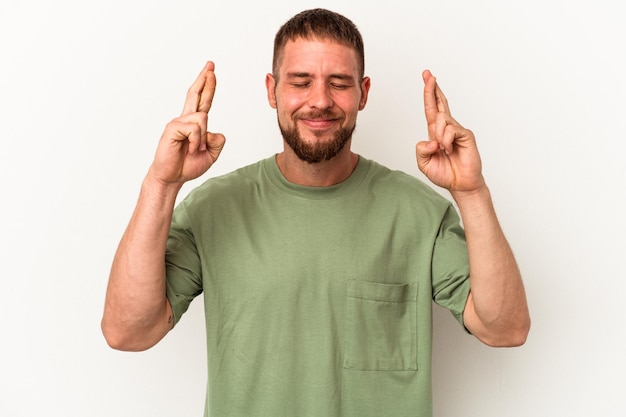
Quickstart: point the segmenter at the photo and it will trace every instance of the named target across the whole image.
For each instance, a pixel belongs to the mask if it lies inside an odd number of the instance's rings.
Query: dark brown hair
[[[347,18],[337,13],[324,9],[319,8],[302,11],[286,22],[278,31],[275,37],[274,43],[273,62],[272,69],[274,77],[278,80],[278,72],[281,62],[282,54],[284,47],[288,41],[294,41],[299,38],[307,39],[316,38],[322,40],[333,40],[345,45],[354,49],[357,54],[359,62],[359,74],[362,78],[364,74],[364,46],[362,36],[354,23]]]

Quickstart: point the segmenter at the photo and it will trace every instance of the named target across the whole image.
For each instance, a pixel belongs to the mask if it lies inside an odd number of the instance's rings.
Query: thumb
[[[428,170],[433,155],[439,151],[439,146],[438,142],[434,141],[422,141],[417,143],[416,148],[416,157],[417,165],[420,171],[425,174]]]
[[[213,159],[213,163],[217,159],[223,148],[226,140],[224,135],[220,133],[215,133],[207,132],[207,137],[206,139],[208,151],[209,151]]]
[[[439,150],[439,143],[435,141],[419,141],[416,146],[416,156],[418,161],[428,159]]]

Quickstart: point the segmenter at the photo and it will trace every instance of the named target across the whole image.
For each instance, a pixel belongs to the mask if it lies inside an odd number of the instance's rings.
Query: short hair
[[[359,74],[362,79],[364,72],[364,44],[361,34],[355,24],[349,19],[335,12],[321,8],[317,8],[303,11],[294,16],[281,26],[275,36],[272,69],[274,77],[278,79],[278,71],[281,64],[282,54],[285,46],[288,41],[294,41],[299,38],[308,39],[316,38],[322,40],[333,40],[345,45],[354,49],[357,55]]]

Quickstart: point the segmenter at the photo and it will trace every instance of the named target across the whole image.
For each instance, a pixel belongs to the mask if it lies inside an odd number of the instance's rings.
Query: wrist
[[[174,201],[183,185],[183,183],[175,182],[168,182],[161,179],[154,171],[152,167],[151,167],[143,181],[142,185],[142,189],[150,194],[150,195],[157,196],[164,200],[169,200],[174,199]]]
[[[461,209],[470,206],[482,205],[487,202],[491,202],[491,195],[489,189],[486,184],[483,183],[480,187],[471,190],[455,191],[450,191],[452,197],[456,203],[460,210]]]

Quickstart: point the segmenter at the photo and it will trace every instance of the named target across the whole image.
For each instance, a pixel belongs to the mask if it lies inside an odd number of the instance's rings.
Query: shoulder
[[[222,201],[233,198],[249,196],[255,190],[262,186],[264,166],[266,160],[261,160],[251,164],[237,169],[228,173],[208,179],[198,186],[191,190],[182,202],[186,207],[203,206],[211,202]]]
[[[450,205],[451,201],[438,192],[430,185],[415,176],[400,170],[392,169],[372,160],[367,160],[370,165],[367,185],[374,193],[390,197],[394,200],[402,200],[406,199],[414,203],[419,203],[439,206],[443,208]]]

